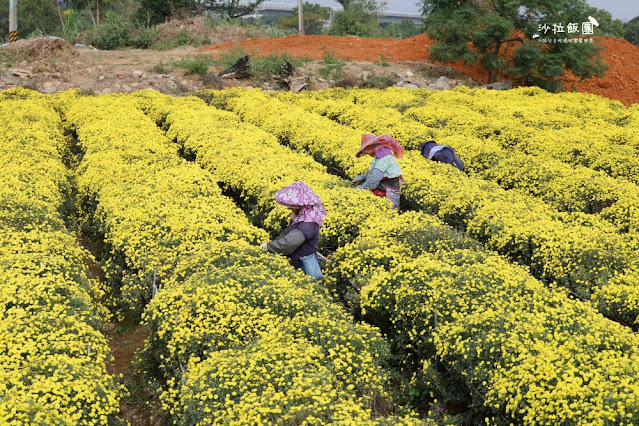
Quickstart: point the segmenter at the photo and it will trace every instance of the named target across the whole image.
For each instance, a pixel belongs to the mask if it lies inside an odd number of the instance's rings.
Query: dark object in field
[[[275,76],[274,79],[288,86],[291,91],[295,93],[299,92],[303,89],[309,84],[310,78],[307,76],[299,73],[295,68],[289,61],[285,60],[285,62],[281,68],[281,73],[279,76]]]
[[[250,76],[248,69],[249,55],[245,55],[239,59],[236,63],[229,68],[220,72],[218,75],[223,78],[246,78]]]
[[[280,76],[284,78],[289,76],[295,72],[295,67],[287,60],[285,60],[285,63],[281,66],[282,72]]]

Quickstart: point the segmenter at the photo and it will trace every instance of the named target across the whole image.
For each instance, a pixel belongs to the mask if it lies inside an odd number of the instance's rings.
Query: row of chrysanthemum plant
[[[622,384],[617,381],[637,370],[639,341],[631,331],[601,316],[589,305],[569,300],[562,294],[549,290],[520,267],[509,264],[498,256],[483,251],[480,245],[424,213],[391,214],[363,201],[360,207],[372,217],[357,228],[355,240],[340,247],[330,262],[326,285],[355,308],[361,306],[365,318],[388,333],[412,377],[412,394],[435,392],[467,404],[468,394],[474,395],[483,407],[471,411],[476,421],[480,412],[497,422],[514,420],[521,423],[568,424],[572,421],[632,423],[639,414],[635,397],[639,391],[637,380]],[[300,169],[308,169],[308,179],[321,187],[321,167],[309,162],[308,156],[276,145],[271,135],[213,108],[151,93],[144,96],[143,108],[165,126],[169,135],[194,156],[199,164],[211,170],[224,185],[243,187],[239,195],[247,206],[250,199],[261,201],[271,198],[273,190],[268,184],[259,184],[260,176],[275,180],[299,177]],[[323,201],[327,208],[339,204],[349,191],[342,193],[324,193]],[[448,370],[449,383],[442,383],[441,367]],[[537,369],[536,361],[546,365],[553,376],[549,378],[546,370]],[[538,346],[532,351],[526,346],[532,340]],[[545,404],[546,398],[554,401],[550,407]],[[608,395],[612,386],[614,397]]]
[[[390,204],[363,191],[352,191],[352,185],[343,179],[328,173],[326,167],[315,161],[311,156],[282,147],[273,135],[252,125],[241,122],[236,114],[210,107],[202,100],[190,98],[179,99],[153,92],[140,92],[141,107],[158,123],[164,123],[169,139],[176,141],[187,157],[192,156],[199,165],[213,174],[215,179],[227,190],[238,198],[249,215],[276,236],[285,224],[291,213],[274,202],[273,193],[296,180],[302,180],[314,190],[322,199],[332,201],[325,205],[327,216],[322,229],[322,246],[331,249],[341,246],[350,241],[357,235],[359,225],[371,214],[391,214]]]
[[[489,126],[490,119],[481,120],[475,115],[461,115],[469,126],[458,126],[450,125],[441,130],[436,127],[429,127],[417,120],[425,116],[424,121],[431,123],[443,108],[443,104],[433,110],[426,106],[407,110],[404,115],[394,108],[379,107],[375,100],[381,100],[386,94],[375,90],[376,97],[370,96],[366,102],[353,103],[359,99],[353,94],[351,98],[319,100],[313,95],[293,97],[287,93],[277,95],[281,100],[291,101],[307,110],[326,116],[344,125],[357,129],[364,129],[375,134],[386,133],[395,137],[409,149],[420,149],[420,143],[434,139],[437,143],[452,146],[457,150],[472,176],[496,182],[505,189],[518,189],[540,198],[559,211],[596,213],[618,227],[623,232],[639,230],[639,187],[624,179],[615,179],[602,172],[578,165],[570,165],[554,158],[542,158],[505,148],[490,138],[492,130],[485,130],[483,135],[478,127]],[[456,103],[450,103],[446,108],[455,109]]]
[[[537,88],[521,88],[505,92],[469,89],[462,86],[452,91],[438,92],[414,90],[404,95],[405,89],[397,89],[380,91],[371,89],[331,90],[316,92],[310,96],[316,99],[346,99],[360,104],[394,108],[405,113],[415,107],[425,107],[426,111],[420,113],[421,119],[438,134],[444,135],[459,131],[469,133],[481,139],[490,139],[499,143],[503,148],[546,158],[554,158],[569,164],[584,166],[639,184],[639,162],[636,155],[639,148],[639,117],[636,106],[626,108],[619,102],[594,95],[569,93],[551,94]]]
[[[111,356],[106,339],[100,331],[104,322],[108,320],[108,312],[101,302],[103,292],[96,280],[88,278],[86,270],[92,256],[78,245],[75,235],[67,230],[65,223],[71,207],[71,192],[70,175],[63,162],[65,139],[61,118],[43,96],[23,89],[16,89],[0,93],[0,131],[2,135],[0,146],[0,423],[4,425],[47,424],[70,425],[105,425],[115,420],[123,390],[107,371],[107,363]]]
[[[377,329],[367,325],[354,324],[345,311],[330,301],[328,293],[306,276],[296,271],[283,258],[262,253],[256,244],[269,238],[265,232],[253,226],[231,200],[224,196],[209,172],[179,157],[178,149],[136,105],[135,97],[112,97],[80,98],[68,104],[64,113],[84,153],[78,168],[78,184],[88,222],[99,229],[117,261],[105,262],[106,273],[137,277],[137,287],[125,282],[121,293],[129,298],[125,305],[142,306],[150,299],[142,315],[151,333],[140,355],[141,366],[156,385],[162,406],[175,424],[260,424],[351,422],[357,424],[414,423],[412,415],[394,404],[389,389],[389,375],[384,367],[391,353]],[[152,300],[152,270],[158,287]]]
[[[637,157],[639,146],[639,121],[633,108],[628,108],[618,102],[595,95],[578,93],[551,94],[537,88],[522,88],[506,91],[471,90],[467,88],[458,88],[452,91],[434,92],[421,105],[415,102],[399,103],[392,97],[388,102],[379,99],[379,92],[367,91],[353,91],[358,104],[391,106],[439,131],[440,136],[451,136],[457,133],[471,135],[482,140],[493,141],[509,151],[538,156],[542,160],[551,158],[576,166],[585,166],[604,173],[639,183],[639,161]]]
[[[420,154],[409,151],[400,163],[407,181],[402,194],[404,206],[435,214],[447,223],[484,243],[487,248],[508,256],[511,260],[528,266],[533,275],[545,282],[567,288],[582,299],[592,299],[605,315],[636,327],[639,315],[639,286],[637,282],[637,239],[596,226],[601,222],[596,217],[577,212],[571,214],[551,209],[541,201],[516,191],[506,191],[494,183],[466,176],[448,165],[425,161]],[[325,165],[350,177],[366,170],[367,162],[365,158],[356,159],[354,155],[360,145],[361,132],[335,123],[329,119],[267,96],[257,91],[235,91],[233,97],[223,94],[228,109],[232,110],[245,120],[273,133],[281,142],[301,151],[308,152]],[[214,98],[218,95],[212,92],[207,95]]]
[[[435,372],[443,366],[461,380],[476,397],[476,404],[483,406],[491,423],[543,425],[606,424],[631,425],[639,422],[639,339],[631,330],[603,317],[589,304],[567,299],[563,294],[547,287],[529,275],[524,268],[507,262],[500,256],[483,251],[477,243],[441,224],[437,219],[422,212],[406,212],[393,221],[372,220],[364,226],[358,239],[335,252],[332,261],[333,267],[326,279],[327,284],[344,293],[354,286],[361,289],[361,307],[365,321],[378,326],[419,364],[412,381],[417,394],[428,390],[426,384],[437,379]],[[455,396],[450,394],[448,403],[454,407]],[[476,424],[484,420],[482,416],[471,421]]]

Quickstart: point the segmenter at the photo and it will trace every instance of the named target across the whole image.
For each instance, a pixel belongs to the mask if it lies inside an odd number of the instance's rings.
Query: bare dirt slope
[[[189,46],[182,46],[169,51],[141,50],[134,49],[114,51],[103,51],[88,47],[71,48],[77,52],[77,56],[43,58],[26,58],[16,62],[4,62],[0,67],[0,89],[22,86],[47,93],[51,93],[71,88],[79,88],[88,92],[97,93],[125,92],[148,88],[177,93],[199,88],[196,79],[185,77],[185,71],[178,70],[164,75],[152,70],[156,65],[197,55],[199,49]]]

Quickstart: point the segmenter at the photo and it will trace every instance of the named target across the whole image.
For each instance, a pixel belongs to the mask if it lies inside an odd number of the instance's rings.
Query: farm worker
[[[318,260],[318,252],[320,237],[320,228],[326,215],[326,211],[319,196],[309,187],[301,181],[297,181],[275,193],[274,198],[277,203],[291,210],[292,214],[288,227],[281,233],[279,237],[269,242],[260,244],[260,248],[264,251],[283,254],[289,257],[292,266],[303,269],[305,273],[316,279],[323,279]]]
[[[420,147],[422,155],[426,158],[455,166],[462,172],[465,170],[465,166],[452,147],[445,145],[439,145],[434,141],[428,141],[422,143]]]
[[[401,190],[401,186],[404,180],[403,174],[395,158],[402,158],[404,153],[404,149],[400,143],[394,138],[386,134],[378,136],[371,134],[363,134],[362,137],[361,147],[355,156],[368,155],[374,157],[367,173],[357,176],[352,181],[358,188],[372,190],[375,195],[388,198],[391,201],[393,208],[399,210]]]

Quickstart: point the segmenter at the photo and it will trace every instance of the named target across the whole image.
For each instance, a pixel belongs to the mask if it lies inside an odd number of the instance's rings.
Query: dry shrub
[[[188,44],[202,44],[201,40],[207,40],[209,44],[219,44],[228,42],[244,40],[255,37],[255,34],[249,34],[246,28],[222,25],[214,26],[207,22],[207,17],[197,17],[182,19],[175,19],[157,26],[159,38],[158,42],[174,41],[184,34],[188,36]],[[255,33],[254,29],[251,33]]]
[[[26,59],[47,61],[53,58],[60,60],[68,59],[77,57],[80,55],[69,42],[64,39],[56,38],[39,37],[37,38],[27,39],[12,43],[2,48],[2,52],[9,55]]]

